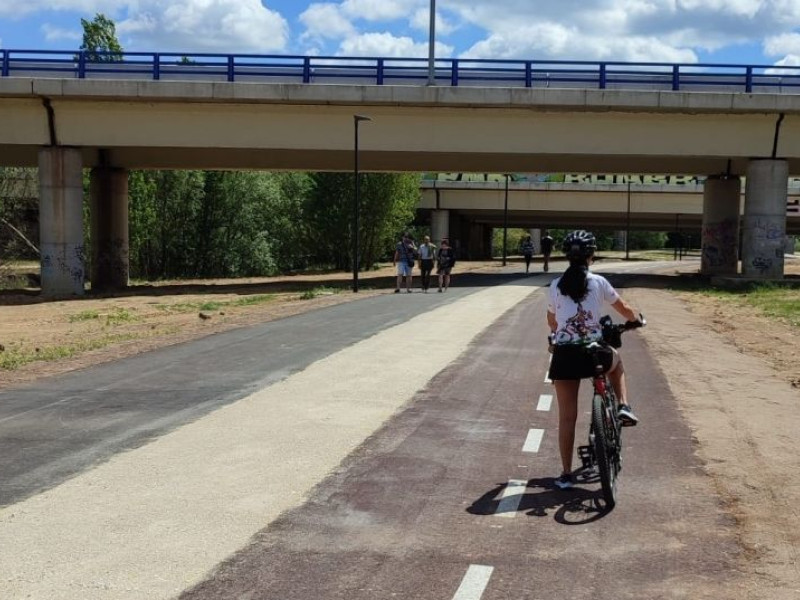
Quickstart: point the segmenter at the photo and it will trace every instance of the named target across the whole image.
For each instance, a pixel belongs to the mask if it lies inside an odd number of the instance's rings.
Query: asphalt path
[[[571,492],[553,486],[559,471],[556,412],[552,386],[544,380],[549,357],[541,344],[546,332],[542,317],[545,300],[541,294],[526,300],[485,331],[459,360],[437,375],[413,401],[347,459],[337,471],[320,484],[305,504],[282,515],[207,579],[182,595],[181,600],[237,598],[299,600],[315,598],[484,600],[515,598],[718,598],[719,586],[735,569],[738,552],[733,524],[725,517],[695,456],[690,432],[680,416],[665,381],[638,335],[626,334],[624,354],[632,398],[643,424],[624,430],[624,462],[617,508],[606,511],[595,479],[582,480]],[[588,430],[589,389],[584,386],[578,432],[580,444]]]
[[[40,381],[30,385],[0,392],[0,507],[7,506],[50,488],[122,451],[133,449],[182,425],[303,370],[312,363],[426,311],[433,310],[479,290],[513,280],[518,273],[454,275],[455,286],[444,293],[406,294],[372,297],[255,326],[237,329]]]
[[[626,334],[624,352],[632,399],[643,424],[624,431],[624,465],[617,509],[605,511],[596,481],[589,479],[568,493],[554,488],[553,477],[559,473],[554,392],[545,377],[549,355],[545,352],[544,293],[533,293],[519,300],[470,343],[453,363],[440,370],[372,434],[356,443],[304,499],[269,522],[244,545],[200,579],[186,575],[182,598],[314,599],[319,598],[439,598],[458,600],[506,598],[714,598],[739,556],[735,535],[693,453],[692,437],[639,333]],[[225,333],[0,393],[0,503],[10,507],[1,513],[4,530],[43,536],[41,540],[24,540],[20,550],[31,554],[13,560],[42,563],[28,572],[52,577],[60,561],[78,573],[77,563],[48,554],[47,531],[37,531],[35,523],[58,506],[58,494],[41,493],[81,474],[101,471],[97,467],[125,451],[153,447],[159,438],[182,442],[171,432],[224,412],[217,409],[252,403],[250,396],[271,389],[393,327],[401,340],[405,323],[427,313],[438,315],[483,290],[520,278],[510,273],[476,279],[445,294],[399,294],[366,299],[254,327]],[[29,582],[8,590],[45,589],[64,598],[163,598],[145,587],[117,587],[66,573],[45,588]],[[84,538],[97,546],[89,552],[97,579],[126,565],[103,561],[102,547],[125,543],[126,528],[109,533],[107,541],[95,539],[108,524]],[[113,486],[124,485],[115,474],[82,484],[75,498]],[[131,489],[128,507],[148,502],[146,485]],[[168,541],[139,532],[143,538],[170,560]],[[535,275],[524,283],[534,289],[547,283],[548,277]],[[585,410],[578,425],[579,444],[589,427]],[[297,444],[314,437],[314,432],[297,432]],[[133,466],[146,464],[136,452],[129,452]],[[651,267],[627,266],[622,271],[645,272]],[[202,520],[206,515],[184,514],[185,520]],[[583,407],[588,408],[588,389],[584,389]],[[138,586],[148,573],[136,573]]]

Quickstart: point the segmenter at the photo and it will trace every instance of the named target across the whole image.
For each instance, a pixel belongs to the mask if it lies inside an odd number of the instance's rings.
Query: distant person
[[[439,287],[438,292],[446,291],[450,285],[451,277],[451,272],[456,262],[455,253],[446,238],[441,241],[440,246],[437,252],[437,272],[439,279]]]
[[[399,293],[404,280],[407,293],[411,293],[412,275],[417,249],[408,233],[403,233],[401,239],[396,245],[393,262],[397,269],[397,279],[395,293]]]
[[[549,272],[549,261],[553,246],[554,241],[547,230],[544,230],[544,235],[541,240],[541,248],[543,256],[543,269],[545,272]]]
[[[429,289],[430,285],[431,274],[434,267],[434,263],[437,249],[435,245],[430,242],[430,236],[423,236],[423,243],[419,246],[418,251],[420,261],[421,281],[421,288],[423,292],[427,293]]]
[[[522,239],[520,247],[521,252],[525,260],[526,270],[526,274],[528,274],[532,257],[534,253],[534,244],[532,240],[531,235],[527,235]]]

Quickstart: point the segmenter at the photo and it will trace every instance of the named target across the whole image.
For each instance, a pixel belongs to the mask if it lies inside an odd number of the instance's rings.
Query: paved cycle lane
[[[437,375],[411,403],[355,451],[315,489],[306,503],[282,515],[202,583],[182,594],[181,600],[229,598],[304,600],[313,598],[490,600],[512,598],[730,598],[739,554],[733,524],[725,515],[693,452],[692,437],[640,335],[626,334],[623,349],[631,396],[643,424],[624,430],[624,462],[618,508],[605,514],[596,482],[582,483],[572,491],[556,490],[552,480],[560,471],[557,446],[556,409],[552,386],[544,381],[549,356],[545,351],[544,297],[540,293],[524,301],[482,334],[456,362]],[[584,385],[577,441],[582,444],[588,429],[589,386]]]

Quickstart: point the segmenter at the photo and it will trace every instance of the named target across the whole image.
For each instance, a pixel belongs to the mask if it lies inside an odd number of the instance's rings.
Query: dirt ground
[[[800,599],[800,464],[795,447],[800,424],[800,349],[796,331],[753,310],[699,294],[646,287],[630,287],[622,293],[647,315],[649,323],[643,333],[695,435],[697,454],[716,487],[725,509],[737,522],[742,553],[741,576],[723,598]],[[392,293],[394,285],[391,265],[362,275],[359,296],[349,292],[350,275],[340,273],[229,281],[166,282],[133,288],[124,294],[43,303],[35,294],[0,293],[0,359],[14,357],[24,364],[13,369],[0,369],[0,388],[8,388],[43,377],[104,362],[236,327],[258,323],[370,295]],[[499,262],[459,263],[459,272],[495,270]],[[800,274],[800,260],[787,262],[786,274]],[[691,272],[697,265],[689,260],[681,270]],[[30,360],[50,356],[64,356],[56,360]]]

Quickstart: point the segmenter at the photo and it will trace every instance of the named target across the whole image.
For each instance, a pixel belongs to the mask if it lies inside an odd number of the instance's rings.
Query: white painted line
[[[492,574],[494,567],[481,565],[470,565],[458,589],[453,597],[453,600],[480,600]]]
[[[523,452],[534,453],[538,452],[542,439],[544,433],[544,429],[530,429],[528,433],[527,437],[522,450]]]
[[[552,358],[552,354],[549,354],[548,363],[548,364],[544,380],[544,383],[552,383],[552,381],[549,377],[550,363],[551,365]]]
[[[500,495],[500,501],[494,516],[513,518],[516,514],[527,487],[527,481],[522,480],[510,479]]]
[[[538,403],[536,411],[549,411],[551,407],[553,396],[548,394],[541,394]]]

